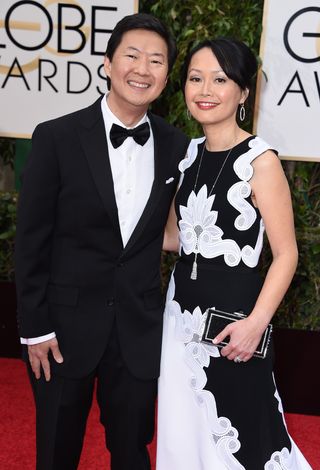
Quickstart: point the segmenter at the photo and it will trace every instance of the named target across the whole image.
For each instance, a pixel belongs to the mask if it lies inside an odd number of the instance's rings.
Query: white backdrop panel
[[[266,140],[278,150],[282,158],[315,161],[320,161],[320,8],[320,0],[266,0],[264,8],[264,20],[260,54],[263,62],[262,67],[264,74],[260,73],[258,81],[255,117],[255,132]]]
[[[104,71],[102,65],[107,42],[115,25],[122,17],[135,12],[138,8],[138,0],[63,0],[30,0],[26,1],[0,0],[0,136],[29,137],[37,123],[74,111],[90,104],[107,89]]]

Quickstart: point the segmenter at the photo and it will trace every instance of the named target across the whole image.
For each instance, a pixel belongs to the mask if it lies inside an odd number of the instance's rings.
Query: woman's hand
[[[230,360],[236,360],[236,362],[247,362],[253,355],[260,341],[265,328],[261,323],[254,318],[254,317],[248,317],[231,323],[224,328],[216,337],[213,341],[214,345],[219,343],[229,336],[230,340],[228,344],[221,349],[221,355],[228,358]]]

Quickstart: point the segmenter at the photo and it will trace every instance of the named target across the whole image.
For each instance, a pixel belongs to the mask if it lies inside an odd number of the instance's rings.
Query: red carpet
[[[35,470],[35,442],[34,425],[35,419],[32,395],[23,363],[16,359],[0,359],[0,404],[1,408],[0,429],[0,470]],[[292,414],[286,415],[289,432],[308,460],[314,470],[320,470],[320,417],[307,416]],[[97,407],[95,403],[89,418],[86,437],[79,470],[109,470],[109,459],[104,444],[103,427],[99,424]],[[154,469],[155,441],[150,447]]]

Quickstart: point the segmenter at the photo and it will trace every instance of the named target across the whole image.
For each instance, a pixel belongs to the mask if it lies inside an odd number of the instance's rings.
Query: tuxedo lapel
[[[107,141],[105,133],[105,128],[101,108],[101,98],[88,108],[87,119],[82,122],[79,134],[80,141],[89,165],[90,170],[93,178],[104,206],[119,237],[122,241],[119,223],[118,214],[114,190],[112,174],[109,157]]]
[[[154,119],[153,115],[149,113],[148,116],[149,117],[152,129],[154,141],[154,179],[150,195],[144,210],[129,240],[124,249],[125,254],[134,244],[141,235],[158,203],[161,193],[165,187],[165,179],[168,166],[167,150],[168,134],[168,128],[164,128]]]

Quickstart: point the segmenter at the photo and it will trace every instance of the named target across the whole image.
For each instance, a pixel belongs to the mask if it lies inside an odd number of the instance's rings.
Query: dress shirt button
[[[129,194],[131,193],[131,189],[127,189],[126,193]]]
[[[132,160],[132,156],[128,156],[128,161],[131,162]]]
[[[114,300],[115,299],[111,298],[107,300],[107,306],[113,306],[114,304]]]

